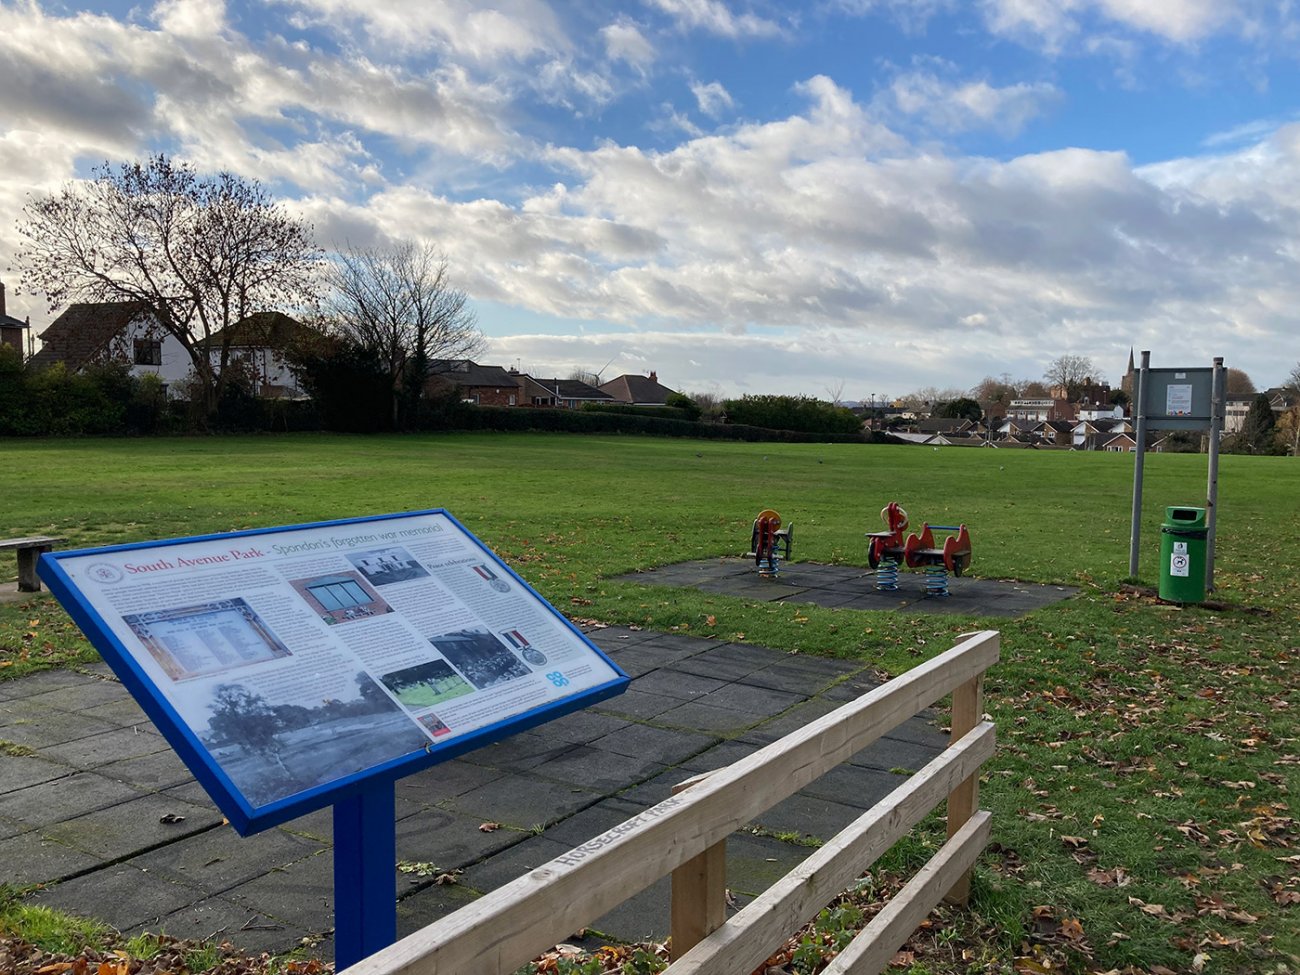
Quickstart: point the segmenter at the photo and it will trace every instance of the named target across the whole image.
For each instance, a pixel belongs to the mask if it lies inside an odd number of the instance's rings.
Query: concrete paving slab
[[[616,798],[602,800],[602,801],[547,829],[544,834],[548,838],[563,844],[570,849],[576,847],[632,818],[642,812],[645,807],[639,804]]]
[[[577,744],[587,744],[630,725],[628,720],[586,709],[565,716],[547,723],[541,733],[559,740]]]
[[[537,732],[525,732],[510,737],[502,741],[476,749],[461,757],[462,762],[504,771],[526,771],[563,753],[573,746],[569,743]]]
[[[13,791],[0,796],[0,817],[26,824],[34,828],[41,828],[97,810],[108,808],[140,798],[142,794],[139,790],[90,772],[82,772]]]
[[[949,577],[947,598],[925,598],[924,578],[919,572],[903,572],[896,592],[880,592],[874,588],[874,576],[865,568],[802,562],[784,564],[777,579],[760,579],[742,559],[714,559],[672,564],[659,569],[615,577],[617,581],[628,581],[648,585],[693,585],[702,591],[758,601],[784,600],[811,603],[825,607],[869,611],[894,611],[917,614],[1015,617],[1048,606],[1078,592],[1075,588],[1008,581]]]
[[[111,702],[86,709],[81,713],[124,727],[130,727],[138,725],[153,727],[152,723],[143,710],[134,700],[129,698],[125,700]]]
[[[634,689],[629,689],[619,696],[600,703],[594,707],[600,713],[642,720],[651,719],[682,704],[680,698],[659,694],[644,693]]]
[[[803,695],[785,690],[774,689],[737,682],[725,686],[698,699],[699,703],[713,707],[717,707],[757,714],[768,717],[777,715],[806,699]]]
[[[118,725],[89,716],[60,711],[34,710],[20,714],[12,713],[13,720],[0,727],[0,739],[17,744],[40,749],[92,736],[105,734],[119,729]],[[19,701],[9,701],[6,705],[16,705],[26,703]]]
[[[397,907],[397,925],[399,938],[410,934],[478,899],[479,893],[461,885],[436,885],[415,891],[399,900]]]
[[[310,936],[308,932],[267,917],[259,911],[223,898],[213,897],[196,902],[149,923],[130,928],[122,933],[132,936],[143,933],[164,934],[179,939],[229,941],[237,944],[244,952],[255,955],[265,952],[282,953]]]
[[[658,725],[686,730],[695,729],[727,735],[738,735],[761,722],[767,716],[759,713],[716,707],[700,702],[688,702],[658,716],[655,720]]]
[[[766,655],[759,657],[745,652],[747,648],[733,643],[673,663],[670,669],[676,673],[695,675],[731,682],[742,679],[776,662],[780,657]]]
[[[649,725],[630,725],[592,743],[592,747],[631,758],[643,758],[667,765],[676,765],[718,743],[719,737],[688,731],[659,728]]]
[[[0,857],[0,884],[8,884],[18,887],[67,879],[100,866],[101,862],[98,858],[68,846],[37,831],[29,831],[7,840],[4,845],[5,856]]]
[[[127,863],[160,876],[198,888],[208,894],[218,894],[276,868],[280,868],[321,852],[324,845],[274,828],[242,839],[228,824],[190,836],[131,859]]]
[[[444,809],[429,809],[397,824],[396,836],[398,861],[433,864],[443,872],[466,867],[520,842],[528,834],[506,828],[485,832],[479,828],[485,819],[463,816]],[[405,893],[413,886],[409,875],[401,874],[398,881],[398,891]]]
[[[231,890],[224,898],[290,926],[311,932],[322,932],[333,928],[333,858],[327,851],[271,870]]]
[[[796,793],[755,817],[754,822],[762,827],[775,833],[792,833],[799,836],[827,841],[863,814],[863,810],[854,806],[800,793]]]
[[[644,757],[631,757],[588,746],[576,745],[560,755],[532,769],[530,774],[564,784],[577,785],[604,793],[626,785],[628,781],[639,782],[652,777],[666,770],[667,766]]]
[[[718,770],[750,755],[761,747],[758,743],[749,742],[741,740],[728,740],[715,746],[682,762],[680,768],[694,773]]]
[[[905,777],[880,770],[848,765],[842,765],[833,769],[800,790],[802,794],[835,802],[865,810],[874,805],[905,781]]]
[[[41,749],[41,754],[53,760],[84,769],[90,769],[127,759],[164,751],[171,752],[171,747],[160,735],[137,726],[128,728],[120,728]]]
[[[92,679],[75,684],[50,690],[35,696],[27,697],[27,702],[37,707],[83,713],[90,709],[103,705],[120,703],[131,700],[130,694],[122,684],[115,680]]]
[[[45,831],[49,836],[105,860],[117,860],[142,850],[169,843],[220,824],[222,817],[205,809],[162,795],[148,795],[54,824]],[[163,821],[168,817],[179,817],[179,821]]]
[[[72,774],[75,770],[68,766],[33,755],[12,755],[6,754],[0,762],[0,797],[27,787]]]
[[[405,799],[428,806],[434,805],[500,778],[505,774],[501,771],[458,759],[442,763],[399,780],[395,785],[395,795],[400,799]]]
[[[600,800],[602,792],[573,784],[567,785],[527,775],[509,775],[447,801],[446,808],[481,821],[493,821],[527,830],[539,825],[554,823]]]
[[[33,898],[34,903],[80,916],[94,918],[123,931],[142,926],[156,926],[161,919],[204,898],[201,891],[145,872],[133,866],[120,864],[77,877],[37,893]]]
[[[487,893],[510,882],[551,860],[570,851],[571,845],[560,842],[543,835],[532,836],[489,859],[468,868],[460,882],[472,890]]]
[[[678,699],[680,701],[694,700],[704,695],[727,686],[727,681],[710,677],[692,675],[691,679],[683,680],[681,674],[675,671],[668,665],[645,675],[638,680],[636,687],[639,692],[648,692]]]
[[[742,738],[743,741],[768,744],[807,725],[841,706],[841,702],[831,701],[824,698],[813,698],[788,710],[780,715],[747,732]]]
[[[96,771],[105,777],[117,781],[123,782],[145,791],[158,792],[192,781],[192,775],[184,764],[168,746],[164,749],[100,766]]]
[[[862,767],[888,771],[903,769],[914,772],[918,770],[935,757],[935,748],[891,737],[882,737],[850,759],[849,764]]]
[[[753,896],[761,893],[799,864],[812,852],[811,848],[781,841],[774,838],[738,832],[728,838],[726,843],[727,863],[726,873],[727,887],[735,893]]]

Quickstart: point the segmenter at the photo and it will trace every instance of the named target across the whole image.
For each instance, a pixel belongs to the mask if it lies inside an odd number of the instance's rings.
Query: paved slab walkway
[[[752,559],[726,557],[678,563],[615,577],[616,581],[628,581],[642,584],[696,588],[707,592],[759,601],[784,601],[809,603],[828,608],[899,611],[907,613],[1017,617],[1068,598],[1079,591],[1075,588],[1015,581],[949,577],[949,597],[927,597],[924,592],[924,575],[917,571],[900,571],[897,591],[883,593],[875,588],[875,571],[863,567],[802,562],[782,563],[777,578],[759,577]]]
[[[332,818],[326,809],[244,840],[235,833],[105,665],[79,672],[54,671],[0,684],[0,883],[43,886],[27,894],[31,901],[103,920],[126,933],[163,931],[178,937],[227,939],[248,951],[286,951],[306,942],[319,957],[332,953]],[[397,851],[402,870],[393,872],[401,935],[409,933],[663,800],[681,779],[729,764],[873,687],[864,665],[673,635],[609,628],[590,634],[635,680],[624,695],[402,780],[397,785]],[[757,832],[737,832],[728,843],[728,884],[741,905],[764,889],[810,852],[794,839],[831,837],[947,744],[934,725],[918,717],[757,819]],[[598,921],[591,928],[611,940],[666,936],[668,890],[666,878]],[[461,870],[454,885],[435,884],[436,874]],[[485,833],[479,827],[490,820],[503,828]]]

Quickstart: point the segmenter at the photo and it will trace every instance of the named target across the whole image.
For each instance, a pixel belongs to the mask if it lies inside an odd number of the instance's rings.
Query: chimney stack
[[[657,374],[655,370],[650,370],[649,377],[650,381],[658,383]]]
[[[0,281],[0,318],[6,317],[5,285]]]

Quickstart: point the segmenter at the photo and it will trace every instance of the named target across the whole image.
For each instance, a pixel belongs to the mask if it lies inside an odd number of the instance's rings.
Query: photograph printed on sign
[[[122,618],[172,681],[181,681],[290,656],[290,652],[242,598],[215,601],[200,605],[128,615]]]
[[[293,580],[290,584],[317,613],[324,622],[331,625],[365,619],[393,612],[392,608],[355,572],[331,574],[308,579]]]
[[[389,689],[402,705],[412,710],[418,710],[433,707],[444,702],[473,692],[474,688],[443,660],[434,660],[380,676],[382,683]]]
[[[324,696],[311,699],[302,694],[284,698],[245,682],[215,682],[206,707],[211,716],[200,738],[251,805],[263,805],[365,769],[399,755],[423,749],[430,739],[365,672],[332,675],[335,679],[313,684]]]
[[[506,645],[486,630],[472,629],[446,634],[433,638],[430,642],[470,683],[480,690],[511,680],[530,676],[532,671],[515,656]]]
[[[348,561],[359,570],[372,585],[380,586],[429,577],[429,572],[403,547],[390,547],[385,549],[351,553],[347,555]]]

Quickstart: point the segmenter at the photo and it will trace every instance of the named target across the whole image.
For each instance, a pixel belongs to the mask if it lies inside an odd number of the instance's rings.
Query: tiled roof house
[[[7,346],[16,349],[20,357],[25,356],[27,343],[26,338],[30,327],[29,322],[23,321],[8,315],[6,311],[5,285],[0,281],[0,346]]]
[[[578,410],[584,403],[614,403],[614,396],[581,380],[551,378],[543,379],[522,374],[518,377],[522,390],[521,405],[537,407],[554,407]]]
[[[606,393],[616,401],[633,405],[652,406],[666,406],[667,398],[677,392],[657,382],[657,373],[652,370],[648,377],[638,375],[626,374],[601,385],[600,390]]]
[[[60,363],[72,373],[93,365],[112,362],[129,363],[133,375],[157,374],[166,385],[182,381],[191,372],[192,362],[182,343],[159,326],[144,302],[119,302],[79,303],[71,305],[40,334],[41,348],[29,361],[34,369],[48,368]]]
[[[487,406],[518,406],[521,392],[519,377],[498,366],[479,365],[470,360],[460,359],[456,360],[434,360],[430,365],[429,385],[435,388],[449,384],[455,387],[462,401]]]
[[[287,362],[286,351],[293,345],[321,339],[319,333],[286,314],[278,312],[259,312],[245,317],[226,329],[220,330],[199,345],[207,349],[211,362],[219,366],[222,346],[228,342],[228,362],[243,362],[251,371],[258,396],[275,399],[299,399],[305,396]]]

